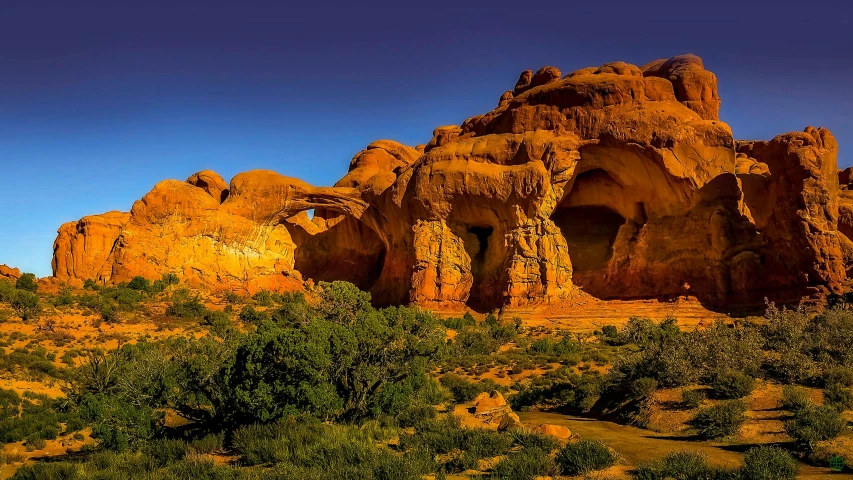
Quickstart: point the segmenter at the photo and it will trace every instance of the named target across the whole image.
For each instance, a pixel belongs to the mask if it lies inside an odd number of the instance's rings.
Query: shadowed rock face
[[[54,275],[62,280],[116,282],[175,271],[198,285],[243,290],[303,288],[303,280],[348,280],[371,292],[376,304],[416,304],[445,309],[469,307],[480,310],[558,302],[577,288],[603,299],[664,298],[688,294],[711,306],[757,305],[767,297],[781,302],[838,289],[853,261],[853,245],[843,232],[853,235],[853,203],[839,187],[835,140],[827,130],[812,128],[779,136],[770,141],[735,142],[729,127],[720,121],[716,77],[692,54],[638,66],[618,62],[582,69],[564,76],[555,67],[523,72],[513,89],[502,94],[495,110],[467,119],[460,125],[438,127],[427,144],[413,148],[389,140],[375,141],[353,158],[348,173],[332,187],[317,187],[265,170],[238,174],[228,185],[214,172],[202,171],[183,182],[168,180],[157,185],[127,213],[113,212],[62,225],[54,247]]]

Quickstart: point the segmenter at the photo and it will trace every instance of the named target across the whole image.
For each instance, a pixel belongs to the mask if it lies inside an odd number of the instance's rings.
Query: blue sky
[[[765,139],[810,125],[829,127],[840,141],[839,165],[853,165],[853,31],[849,22],[853,6],[814,2],[789,8],[780,3],[772,10],[742,4],[671,2],[659,5],[610,2],[598,9],[586,2],[586,9],[534,6],[456,8],[433,3],[430,8],[374,7],[342,8],[327,4],[315,9],[245,7],[159,8],[147,1],[148,8],[35,8],[10,1],[0,11],[0,262],[48,276],[55,230],[64,222],[111,210],[127,210],[160,179],[183,179],[201,169],[214,169],[227,178],[249,169],[266,168],[319,185],[330,185],[343,175],[352,156],[374,139],[391,138],[412,145],[429,141],[433,127],[455,123],[493,108],[502,92],[512,87],[521,71],[554,64],[564,72],[617,60],[639,64],[692,51],[719,77],[723,120],[731,125],[737,138]]]

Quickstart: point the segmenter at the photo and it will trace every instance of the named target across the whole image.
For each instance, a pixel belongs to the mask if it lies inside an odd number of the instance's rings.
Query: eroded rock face
[[[413,148],[388,140],[376,141],[354,156],[347,174],[332,187],[318,187],[265,170],[239,174],[227,185],[215,172],[201,171],[184,182],[162,181],[127,213],[114,212],[62,225],[55,245],[54,274],[63,281],[97,280],[113,282],[176,271],[193,283],[221,288],[301,288],[303,280],[348,280],[371,292],[377,304],[417,304],[443,309],[523,306],[560,302],[578,288],[602,299],[665,298],[688,294],[715,306],[763,304],[764,297],[784,301],[838,289],[853,261],[853,244],[843,232],[853,233],[853,198],[840,189],[836,161],[837,145],[828,130],[811,128],[763,142],[736,142],[728,125],[719,121],[718,81],[697,56],[685,55],[637,66],[618,61],[564,75],[554,66],[523,72],[513,89],[502,93],[496,109],[454,125],[437,127],[429,143]]]

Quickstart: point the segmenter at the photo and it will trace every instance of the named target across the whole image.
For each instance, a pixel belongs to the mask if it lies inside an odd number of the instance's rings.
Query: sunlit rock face
[[[517,307],[559,302],[579,289],[601,299],[668,298],[687,294],[713,306],[764,304],[764,299],[789,301],[838,289],[853,261],[853,199],[846,194],[851,175],[837,172],[837,144],[828,130],[811,127],[766,141],[735,141],[729,126],[719,120],[717,80],[697,56],[686,55],[638,66],[616,62],[563,75],[555,66],[523,72],[514,87],[500,95],[497,108],[456,125],[438,127],[427,144],[412,148],[389,140],[375,141],[353,158],[348,173],[332,187],[318,187],[265,170],[238,174],[228,185],[215,172],[201,171],[184,182],[169,180],[159,183],[127,213],[113,212],[62,225],[54,247],[54,275],[63,281],[78,282],[88,279],[112,283],[175,271],[191,283],[221,289],[300,289],[309,281],[348,280],[371,293],[376,304],[416,304],[443,309]]]

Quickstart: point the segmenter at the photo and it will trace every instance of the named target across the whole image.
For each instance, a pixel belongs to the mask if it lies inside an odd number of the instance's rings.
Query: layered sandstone
[[[602,299],[695,297],[711,306],[762,304],[765,297],[783,302],[840,288],[853,257],[853,203],[840,188],[836,162],[837,144],[828,130],[810,128],[766,141],[736,142],[729,126],[719,120],[717,80],[697,56],[685,55],[637,67],[620,61],[564,74],[554,66],[523,72],[513,88],[502,94],[495,109],[455,125],[438,127],[425,145],[412,148],[389,140],[375,141],[353,158],[348,173],[332,187],[317,187],[266,170],[237,174],[228,186],[215,172],[203,171],[182,182],[168,180],[157,185],[127,213],[114,212],[62,225],[54,247],[54,274],[63,281],[78,282],[88,278],[109,283],[174,271],[193,283],[221,288],[301,288],[304,281],[348,280],[371,292],[376,303],[478,309],[558,303],[578,289]]]

